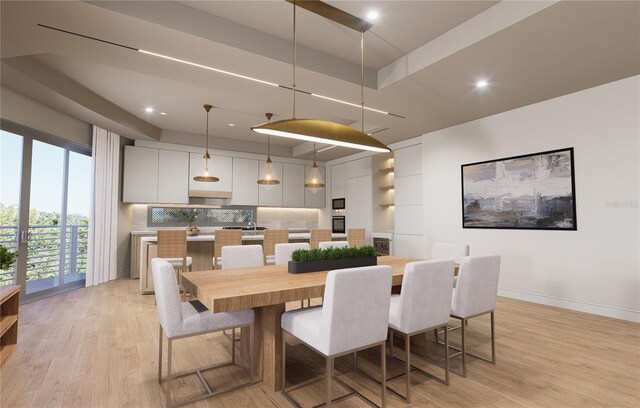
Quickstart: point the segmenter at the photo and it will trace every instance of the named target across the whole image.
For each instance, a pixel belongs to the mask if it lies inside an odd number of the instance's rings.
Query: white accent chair
[[[386,369],[385,348],[388,326],[392,271],[391,266],[382,265],[376,266],[329,271],[326,281],[323,306],[283,313],[281,320],[282,330],[298,339],[326,358],[326,406],[332,406],[331,389],[334,358],[352,353],[355,361],[357,351],[377,346],[381,346],[381,369],[382,373],[381,406],[386,407]],[[286,389],[286,342],[283,334],[283,394],[296,406],[300,406]],[[356,394],[364,399],[362,395],[342,381],[339,377],[335,377],[336,381],[351,390],[350,396]]]
[[[254,311],[250,309],[221,313],[212,313],[198,300],[181,303],[173,266],[165,260],[160,258],[154,258],[151,262],[154,283],[158,317],[160,323],[159,336],[159,348],[158,379],[160,383],[167,382],[167,406],[183,405],[244,387],[253,384],[253,375]],[[249,381],[241,384],[213,391],[204,378],[201,372],[235,364],[235,349],[232,345],[231,362],[211,366],[187,372],[172,374],[172,342],[178,339],[230,329],[242,328],[249,327],[250,341],[249,365],[248,369]],[[202,383],[207,393],[189,400],[175,403],[172,397],[171,380],[195,374]],[[167,376],[162,378],[163,337],[166,336],[168,341]]]
[[[291,259],[292,253],[296,250],[300,249],[305,250],[310,250],[310,243],[283,243],[281,244],[275,244],[275,265],[286,265]]]
[[[319,249],[336,248],[342,248],[349,247],[349,242],[347,241],[322,241],[324,242],[319,242]]]
[[[222,269],[244,268],[262,266],[264,265],[264,260],[263,249],[261,245],[237,245],[233,246],[224,246],[222,249]]]
[[[406,383],[406,397],[389,388],[393,392],[405,399],[407,403],[411,403],[410,390],[410,372],[415,369],[448,385],[449,381],[449,374],[448,353],[449,347],[447,329],[449,318],[453,288],[454,264],[452,260],[410,262],[406,265],[403,277],[401,294],[391,296],[389,320],[390,338],[390,356],[394,359],[394,352],[393,339],[396,332],[404,335],[405,351],[405,373],[386,380],[391,381],[404,375]],[[444,380],[411,365],[411,359],[410,342],[411,336],[429,331],[442,329],[445,334],[445,373]]]
[[[491,255],[487,256],[463,257],[460,262],[457,284],[453,291],[451,306],[451,317],[461,320],[460,327],[450,328],[448,330],[461,329],[461,348],[450,346],[459,352],[450,355],[450,358],[462,355],[462,376],[466,378],[466,356],[469,355],[495,364],[495,333],[494,312],[496,304],[501,256]],[[468,320],[490,313],[491,325],[491,359],[466,351],[465,334],[465,326]]]

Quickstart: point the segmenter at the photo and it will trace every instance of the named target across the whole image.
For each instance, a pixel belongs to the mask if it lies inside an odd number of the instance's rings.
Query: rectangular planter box
[[[293,274],[320,271],[326,271],[338,269],[353,268],[357,267],[377,265],[377,257],[373,256],[371,257],[363,257],[339,259],[324,260],[305,262],[296,262],[290,261],[288,264],[288,272]]]

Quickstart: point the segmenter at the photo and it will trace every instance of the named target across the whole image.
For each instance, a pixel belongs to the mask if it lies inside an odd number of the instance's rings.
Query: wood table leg
[[[262,374],[263,382],[274,391],[280,391],[282,388],[282,341],[281,316],[285,309],[285,304],[279,304],[256,309],[256,326],[260,328],[256,332],[256,345],[262,343],[262,347],[255,347],[255,361],[262,360]],[[259,336],[262,340],[257,340]],[[258,356],[261,350],[261,356]]]

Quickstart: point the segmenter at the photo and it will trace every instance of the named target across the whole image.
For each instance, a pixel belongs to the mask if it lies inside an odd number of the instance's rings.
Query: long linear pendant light
[[[314,154],[313,158],[313,165],[305,183],[305,187],[312,189],[313,192],[317,192],[317,189],[324,188],[325,184],[316,162],[316,146],[314,142],[314,146],[313,150]]]
[[[270,156],[270,136],[268,136],[268,146],[267,159],[264,165],[259,178],[257,181],[258,184],[268,186],[272,186],[280,184]],[[273,115],[272,113],[266,113],[265,115],[267,119],[269,123]]]
[[[205,161],[204,173],[200,176],[195,176],[194,179],[195,181],[204,182],[218,182],[220,178],[213,176],[209,175],[208,162],[211,157],[208,150],[209,132],[209,113],[213,106],[209,104],[205,104],[204,108],[206,112],[206,132],[205,153],[203,157]]]
[[[377,152],[389,152],[390,148],[364,132],[364,84],[363,80],[364,72],[364,63],[362,59],[361,76],[361,93],[362,127],[361,131],[339,123],[316,119],[296,119],[296,2],[293,0],[293,39],[292,43],[293,51],[292,73],[293,81],[292,89],[293,101],[292,118],[250,127],[253,131],[264,134],[326,144]],[[363,28],[361,43],[361,56],[363,56],[364,36]]]

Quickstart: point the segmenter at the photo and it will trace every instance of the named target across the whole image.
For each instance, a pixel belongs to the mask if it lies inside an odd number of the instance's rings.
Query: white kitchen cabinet
[[[358,177],[366,176],[370,176],[372,173],[371,174],[372,165],[372,161],[371,157],[361,159],[357,160],[358,170]]]
[[[358,177],[359,173],[359,165],[358,160],[355,160],[345,163],[346,168],[345,175],[346,178],[354,178]]]
[[[422,175],[422,145],[415,145],[400,149],[394,151],[394,170],[396,178],[414,175]]]
[[[228,198],[233,190],[233,158],[225,156],[212,155],[209,161],[209,175],[220,178],[218,182],[200,182],[193,180],[193,177],[203,174],[205,161],[203,158],[203,153],[195,153],[191,152],[189,155],[189,195],[196,197],[202,196],[211,197],[218,196],[221,198]]]
[[[401,177],[397,177],[394,182],[395,184],[395,194],[394,198],[396,206],[413,205],[419,205],[423,203],[422,190],[422,175],[410,175],[412,176]]]
[[[281,207],[283,204],[283,164],[278,162],[272,162],[272,166],[280,182],[278,185],[258,185],[259,195],[259,206],[276,206]],[[259,161],[259,169],[262,169],[266,163],[265,161]]]
[[[304,185],[305,181],[305,166],[300,164],[283,163],[283,169],[281,174],[282,194],[282,205],[285,207],[305,207],[305,189]]]
[[[372,243],[370,235],[373,228],[373,206],[372,183],[372,177],[369,175],[367,176],[358,177],[358,227],[366,228],[365,242],[368,244]]]
[[[253,159],[241,158],[233,158],[233,166],[232,197],[230,201],[230,205],[248,205],[253,206],[258,205],[258,187],[257,180],[259,176],[258,164],[258,160]]]
[[[331,198],[346,198],[346,164],[339,164],[331,167]]]
[[[309,188],[304,188],[304,203],[304,207],[309,208],[324,208],[326,204],[326,187],[324,188],[311,189]],[[306,181],[308,176],[311,172],[312,166],[305,166],[304,171],[304,180]],[[326,172],[324,167],[317,167],[320,173],[323,180],[326,180]],[[302,186],[304,187],[304,181]]]
[[[123,198],[123,202],[130,203],[156,203],[158,198],[158,175],[159,165],[158,161],[159,153],[158,149],[132,146],[125,146],[124,157]]]
[[[347,178],[346,183],[345,210],[346,210],[345,219],[347,228],[354,228],[359,227],[359,216],[360,210],[358,206],[358,200],[359,196],[358,191],[358,178]]]
[[[158,182],[157,203],[188,204],[189,200],[188,194],[189,178],[189,153],[185,152],[159,149],[158,154]]]

